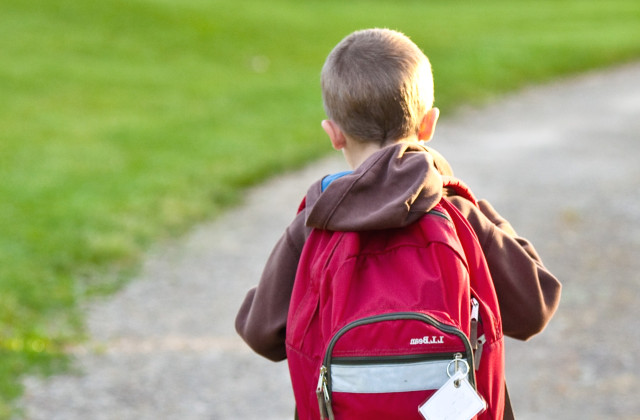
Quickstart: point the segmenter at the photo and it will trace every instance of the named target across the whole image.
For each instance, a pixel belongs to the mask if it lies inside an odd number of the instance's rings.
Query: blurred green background
[[[341,38],[356,29],[378,26],[402,30],[422,47],[433,63],[436,86],[436,103],[446,115],[462,104],[478,105],[523,86],[640,58],[640,4],[637,0],[447,1],[310,1],[98,0],[0,0],[0,417],[9,417],[12,402],[20,393],[20,374],[57,372],[66,367],[65,348],[83,339],[83,324],[80,306],[94,295],[113,292],[134,272],[148,246],[179,234],[197,222],[210,218],[241,199],[243,189],[276,173],[298,167],[330,150],[319,123],[323,117],[318,74],[328,52]]]

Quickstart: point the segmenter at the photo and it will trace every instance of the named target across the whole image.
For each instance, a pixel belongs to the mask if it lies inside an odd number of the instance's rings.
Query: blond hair
[[[323,67],[321,76],[323,101],[326,114],[329,118],[337,123],[345,134],[357,140],[367,142],[389,143],[417,134],[422,117],[433,106],[433,82],[430,63],[422,51],[406,36],[399,32],[387,29],[369,29],[355,32],[345,38],[331,51]]]

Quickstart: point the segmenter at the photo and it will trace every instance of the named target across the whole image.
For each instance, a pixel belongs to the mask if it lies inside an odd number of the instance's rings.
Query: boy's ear
[[[435,131],[435,127],[439,117],[440,110],[434,107],[427,111],[423,117],[420,126],[418,136],[418,140],[429,141],[433,136]]]
[[[330,120],[323,120],[321,124],[322,127],[329,137],[331,142],[334,149],[339,150],[343,149],[346,145],[346,139],[343,132],[340,128],[334,121]]]

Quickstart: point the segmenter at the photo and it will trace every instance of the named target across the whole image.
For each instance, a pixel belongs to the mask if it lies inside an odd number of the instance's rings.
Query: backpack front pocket
[[[348,419],[357,418],[378,419],[400,418],[405,419],[421,419],[417,407],[433,394],[455,373],[460,370],[467,374],[470,383],[475,386],[475,378],[473,370],[473,356],[468,338],[459,328],[440,321],[428,314],[416,312],[401,312],[372,316],[349,323],[336,333],[328,345],[320,373],[317,390],[320,412],[323,418]]]

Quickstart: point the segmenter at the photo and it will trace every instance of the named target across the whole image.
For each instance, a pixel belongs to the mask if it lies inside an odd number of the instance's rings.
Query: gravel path
[[[478,196],[489,198],[522,234],[533,241],[546,263],[564,283],[563,305],[547,330],[527,343],[507,341],[507,376],[518,419],[640,419],[640,399],[636,397],[640,379],[636,364],[640,350],[640,302],[640,84],[640,63],[524,91],[479,110],[462,110],[442,120],[432,145],[448,157],[458,175],[470,184]],[[293,216],[296,207],[308,184],[322,175],[346,168],[337,154],[297,172],[270,181],[249,193],[245,203],[213,222],[196,227],[188,236],[150,252],[140,275],[120,292],[86,308],[91,339],[75,352],[77,372],[46,379],[27,377],[22,404],[27,420],[124,419],[291,419],[293,406],[286,363],[271,363],[253,354],[233,332],[233,318],[246,290],[257,280],[272,245]]]

